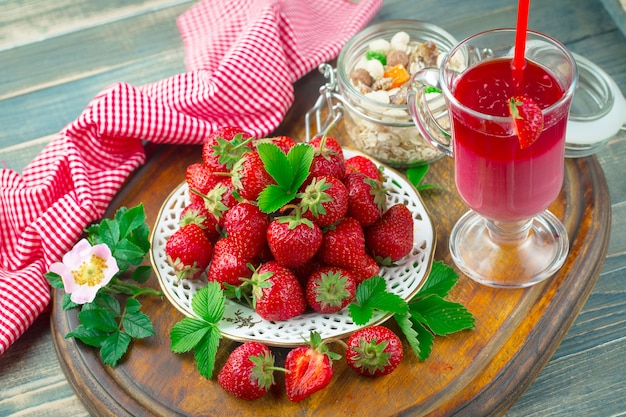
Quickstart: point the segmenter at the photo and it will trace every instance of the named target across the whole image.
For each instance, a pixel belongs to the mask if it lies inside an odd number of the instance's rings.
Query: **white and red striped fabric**
[[[22,175],[6,169],[0,171],[0,355],[33,323],[50,301],[50,289],[43,275],[51,263],[57,261],[76,243],[87,224],[100,219],[111,200],[131,172],[146,160],[141,141],[177,144],[200,144],[210,132],[223,125],[239,125],[259,136],[265,136],[277,127],[293,101],[293,83],[320,64],[335,57],[347,40],[366,25],[380,8],[383,0],[204,0],[177,19],[185,47],[187,72],[140,88],[120,82],[104,90],[24,169]]]

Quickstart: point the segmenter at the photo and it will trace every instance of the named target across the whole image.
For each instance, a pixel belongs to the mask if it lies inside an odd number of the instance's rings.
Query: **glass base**
[[[471,279],[488,286],[502,288],[525,288],[543,281],[551,276],[564,264],[569,248],[569,243],[566,229],[560,221],[548,210],[529,220],[516,223],[493,222],[470,210],[454,226],[450,236],[449,247],[453,259],[458,268]]]

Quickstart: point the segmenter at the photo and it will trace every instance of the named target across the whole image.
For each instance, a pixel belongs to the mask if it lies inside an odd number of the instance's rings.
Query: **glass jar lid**
[[[565,150],[565,156],[572,158],[589,156],[595,153],[600,148],[626,124],[626,100],[616,83],[605,71],[589,60],[579,55],[572,53],[577,64],[579,75],[578,84],[573,99],[568,120]]]

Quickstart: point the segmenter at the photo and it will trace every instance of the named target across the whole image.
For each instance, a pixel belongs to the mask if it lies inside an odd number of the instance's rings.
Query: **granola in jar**
[[[422,68],[437,66],[444,53],[456,44],[456,40],[440,28],[424,22],[403,20],[384,22],[369,27],[349,41],[339,55],[337,70],[339,90],[343,97],[347,108],[344,115],[346,129],[354,147],[391,166],[402,168],[436,161],[442,154],[422,138],[410,117],[406,103],[407,93],[412,75]]]

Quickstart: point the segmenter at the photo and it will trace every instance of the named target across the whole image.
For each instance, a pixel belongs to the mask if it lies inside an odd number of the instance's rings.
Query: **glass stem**
[[[516,222],[502,222],[485,219],[486,224],[490,238],[495,242],[502,244],[517,244],[522,242],[527,239],[528,235],[533,223],[533,218],[525,220],[521,220]]]

